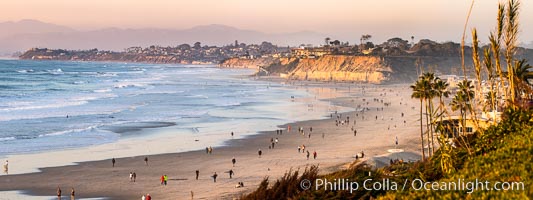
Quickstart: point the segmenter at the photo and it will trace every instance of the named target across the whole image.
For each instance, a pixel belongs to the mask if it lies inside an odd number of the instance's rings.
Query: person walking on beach
[[[164,177],[164,184],[166,187],[168,180],[168,176],[166,175],[162,176]]]
[[[75,200],[75,192],[74,188],[71,188],[71,200]]]
[[[215,172],[212,177],[215,183],[216,183],[216,179],[218,175],[217,174],[216,172]]]
[[[142,195],[141,200],[146,200],[146,199],[145,195]]]
[[[131,183],[133,180],[133,174],[131,171],[129,175],[130,181]]]
[[[298,153],[300,153],[301,149],[300,145],[299,147],[298,145]]]
[[[310,154],[310,153],[307,149],[306,153],[308,154],[306,154],[307,160],[309,160]]]
[[[258,151],[259,158],[261,158],[262,152],[260,148]]]
[[[235,136],[234,135],[234,132],[231,132],[231,137]]]
[[[209,148],[207,146],[206,148],[206,154],[210,153],[209,152]]]
[[[58,200],[61,200],[61,194],[62,192],[59,186],[57,188],[57,194]]]
[[[196,180],[198,180],[199,176],[199,170],[196,170]]]
[[[160,178],[160,185],[164,185],[164,176],[163,174]]]
[[[4,172],[4,173],[8,174],[8,164],[9,166],[8,160],[6,160],[3,166]]]
[[[229,176],[231,180],[234,173],[232,169],[230,169],[228,173],[229,173]]]
[[[313,159],[316,159],[317,157],[317,152],[315,150],[313,153]]]
[[[148,158],[146,157],[145,156],[144,161],[146,166],[148,166]]]
[[[136,174],[137,173],[133,172],[133,182],[136,182]]]
[[[111,162],[112,160],[112,167],[114,167],[116,162],[115,158],[112,158]]]
[[[234,168],[236,161],[235,157],[234,156],[232,159],[232,165]]]
[[[151,194],[147,194],[146,199],[147,200],[152,200],[151,196],[149,195]]]

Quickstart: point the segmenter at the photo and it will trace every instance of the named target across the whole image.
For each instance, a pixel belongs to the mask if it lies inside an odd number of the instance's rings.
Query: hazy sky
[[[374,42],[397,36],[408,38],[412,35],[417,39],[428,38],[440,41],[459,41],[467,12],[471,2],[467,0],[0,0],[0,21],[17,21],[23,19],[34,19],[72,27],[81,30],[86,30],[111,27],[128,28],[160,28],[183,29],[199,25],[220,24],[271,33],[302,31],[304,30],[320,32],[353,42],[357,41],[361,34],[372,34]],[[469,27],[477,27],[483,43],[494,25],[498,0],[476,0]],[[533,0],[522,1],[521,12],[521,40],[528,43],[533,40],[533,11]]]

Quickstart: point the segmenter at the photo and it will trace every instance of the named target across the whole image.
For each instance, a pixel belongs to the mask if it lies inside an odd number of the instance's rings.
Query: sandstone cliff
[[[418,78],[418,74],[423,70],[419,69],[422,65],[424,71],[431,71],[440,74],[458,74],[462,71],[461,66],[461,58],[456,56],[362,56],[340,55],[326,55],[319,58],[273,58],[243,59],[234,58],[222,62],[221,67],[227,67],[256,68],[261,65],[264,70],[258,70],[259,73],[266,71],[271,75],[280,75],[286,78],[301,80],[338,81],[365,82],[378,84],[383,83],[411,83]],[[471,59],[466,59],[466,66],[471,66]]]
[[[357,82],[380,83],[389,79],[389,76],[392,71],[389,65],[380,57],[368,56],[353,56],[331,55],[327,55],[317,59],[306,58],[304,59],[300,59],[295,68],[287,74],[291,78],[302,80],[337,81],[353,81]]]
[[[335,81],[348,81],[359,82],[380,83],[389,80],[392,70],[390,66],[383,58],[376,56],[356,56],[334,55],[327,55],[316,59],[312,58],[273,58],[267,59],[263,58],[251,60],[249,59],[230,59],[222,63],[220,67],[238,67],[249,66],[249,68],[261,66],[267,71],[272,74],[282,74],[286,77],[291,79],[304,80]]]
[[[231,58],[226,60],[222,63],[220,65],[221,67],[232,68],[248,68],[257,69],[260,67],[264,67],[269,66],[274,63],[278,61],[280,59],[276,58],[269,57],[267,58],[245,59],[241,58]]]

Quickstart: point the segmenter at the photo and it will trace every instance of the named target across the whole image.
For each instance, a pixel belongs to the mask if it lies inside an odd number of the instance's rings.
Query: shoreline
[[[202,149],[208,146],[223,146],[226,140],[224,133],[234,131],[239,132],[236,137],[248,135],[258,134],[259,131],[269,130],[281,123],[296,121],[307,119],[323,118],[326,114],[325,110],[328,109],[327,103],[319,100],[312,100],[311,104],[321,104],[322,110],[306,113],[310,115],[306,117],[301,117],[291,120],[290,115],[271,118],[265,115],[265,119],[261,119],[260,115],[250,118],[242,118],[242,116],[236,116],[236,120],[227,121],[222,128],[219,124],[207,122],[198,124],[200,126],[192,127],[179,127],[173,126],[165,127],[161,126],[153,127],[146,125],[133,124],[133,127],[137,129],[126,134],[122,134],[120,139],[113,142],[75,148],[69,148],[17,154],[3,155],[0,159],[10,161],[10,174],[17,174],[38,172],[40,168],[70,165],[76,165],[76,163],[83,162],[100,160],[112,157],[129,157],[139,155],[149,155],[190,151]],[[306,99],[312,99],[309,93],[296,88],[291,88],[281,84],[271,84],[278,88],[273,91],[281,91],[292,90],[287,95],[292,94],[300,96],[302,100],[297,100],[296,104],[291,103],[288,95],[285,99],[272,101],[268,100],[265,102],[272,103],[265,106],[253,106],[252,109],[259,109],[254,112],[260,112],[265,109],[272,109],[279,110],[286,109],[290,111],[307,109]],[[231,79],[247,79],[250,83],[260,85],[257,87],[270,87],[271,83],[266,81],[259,81],[251,79],[248,74],[249,71],[243,71],[237,75],[231,75]],[[249,125],[241,126],[237,124],[242,122],[253,123],[260,121],[267,122],[258,127]],[[44,157],[45,158],[51,157],[60,159],[47,159],[43,162],[35,165],[31,160],[37,160]],[[181,145],[177,148],[168,141],[173,139],[182,140],[177,142]],[[188,128],[200,129],[201,134],[189,133]],[[137,146],[144,145],[151,146],[157,146],[158,148],[137,149]],[[105,130],[120,134],[116,131],[112,131],[113,126],[108,126]],[[170,122],[168,121],[159,121],[147,122],[154,124]],[[214,110],[215,115],[220,111]],[[120,128],[126,129],[129,127],[125,126]]]
[[[176,132],[175,127],[169,126],[161,126],[153,127],[150,125],[145,125],[141,126],[136,126],[134,130],[130,130],[128,134],[122,135],[121,139],[114,142],[97,145],[88,146],[76,148],[69,148],[17,154],[10,154],[2,156],[2,160],[11,160],[9,173],[12,175],[39,172],[39,168],[75,165],[81,162],[87,162],[101,160],[110,157],[106,156],[83,155],[85,153],[95,153],[107,151],[117,151],[116,146],[123,146],[131,149],[143,139],[152,140],[153,136],[157,138],[162,139],[161,137],[183,137],[182,135],[174,136],[168,134],[168,132]],[[206,147],[201,144],[206,142],[212,146],[225,146],[227,139],[220,141],[210,139],[210,135],[214,134],[212,129],[199,136],[187,135],[183,139],[187,141],[192,141],[201,140],[201,142],[192,142],[198,144],[196,147],[182,148],[178,148],[178,152],[194,151]],[[79,155],[84,159],[79,159],[55,162],[58,159],[53,159],[53,162],[38,163],[40,165],[34,165],[30,162],[19,162],[22,160],[30,161],[45,157],[63,157],[67,154]],[[167,148],[167,151],[152,152],[149,150],[142,152],[120,152],[116,153],[115,157],[130,157],[142,154],[150,155],[167,153],[171,152],[176,154],[176,149]],[[261,80],[249,74],[231,75],[231,77],[237,79],[247,79],[253,82],[259,82],[265,86],[270,87],[272,81]],[[300,89],[275,82],[283,90],[292,90],[296,93],[306,93],[302,99],[311,98],[310,94]],[[259,132],[272,129],[271,127],[277,126],[276,122],[272,126],[264,127],[258,130],[256,126],[253,130],[248,130],[242,133],[244,137],[250,135],[260,134]],[[299,107],[305,106],[305,103],[313,103],[321,102],[323,109],[327,106],[325,101],[316,99],[312,102],[298,102]],[[288,97],[287,100],[283,100],[285,107],[291,103]],[[318,112],[323,119],[326,114],[323,110]],[[165,121],[159,122],[150,122],[153,123],[169,123]],[[278,121],[288,121],[282,117]],[[107,130],[111,130],[115,127],[110,126]],[[228,134],[233,128],[227,130]],[[116,133],[122,132],[120,131],[112,131]],[[145,133],[139,136],[139,132]],[[297,109],[288,109],[291,110],[299,110]],[[211,67],[217,68],[215,65]],[[292,103],[290,106],[295,106]],[[240,135],[235,137],[242,137]],[[276,109],[280,109],[278,106]]]
[[[281,141],[273,150],[268,149],[268,139],[276,136],[275,131],[268,131],[238,139],[231,139],[223,144],[221,148],[215,148],[213,155],[207,155],[201,150],[187,152],[150,155],[150,163],[159,163],[155,170],[148,170],[137,165],[143,165],[143,156],[139,155],[131,157],[117,159],[117,168],[111,168],[109,159],[97,161],[83,162],[73,166],[66,166],[45,168],[39,173],[4,176],[0,176],[0,191],[26,189],[32,195],[53,195],[56,184],[48,183],[42,183],[28,187],[13,185],[8,177],[12,177],[18,180],[25,179],[31,180],[37,177],[47,177],[54,180],[58,183],[69,183],[77,189],[85,197],[98,197],[107,196],[113,199],[136,198],[145,193],[149,193],[164,198],[165,190],[158,187],[158,176],[156,171],[169,174],[171,185],[177,184],[188,189],[171,192],[183,198],[189,198],[189,191],[195,191],[195,197],[216,198],[222,195],[224,199],[237,196],[255,189],[264,176],[272,176],[271,180],[276,179],[292,167],[301,167],[311,164],[321,164],[321,173],[337,169],[354,160],[351,156],[360,151],[352,148],[342,150],[337,154],[338,149],[327,149],[333,146],[329,143],[320,144],[320,134],[314,135],[313,139],[299,136],[295,131],[296,127],[313,125],[316,131],[326,131],[327,127],[331,127],[332,119],[313,120],[290,123],[293,128],[290,134],[279,135]],[[109,186],[105,180],[111,174],[111,182],[124,183],[128,184],[128,170],[138,170],[133,168],[141,168],[140,172],[136,171],[139,175],[139,180],[148,181],[145,174],[149,174],[151,184],[145,186],[152,188],[155,184],[154,192],[148,192],[140,191],[136,194],[129,193],[146,187],[134,187],[118,191],[107,191],[97,187],[96,188],[68,179],[74,177],[86,179],[82,182],[96,183]],[[203,186],[212,181],[209,177],[216,166],[226,166],[224,170],[217,170],[221,180],[226,182],[223,186],[217,183],[215,191],[201,189],[196,190],[192,187],[184,186],[181,182],[190,182],[194,175],[195,168],[200,168]],[[295,155],[287,152],[296,152],[296,147],[301,143],[308,143],[312,149],[316,144],[319,159],[310,161],[305,160],[296,162],[289,166],[284,165],[285,161],[294,159]],[[232,169],[230,160],[234,155],[237,159],[237,164],[235,168],[236,177],[245,183],[245,188],[233,188],[237,180],[227,180],[227,174],[222,172]],[[346,97],[338,97],[330,100],[334,105],[349,104],[354,101],[341,102],[353,98],[346,94]],[[372,149],[359,148],[369,155],[378,156],[379,149],[389,145],[380,144]],[[345,140],[334,135],[347,130],[334,130],[332,134],[328,131],[326,138],[335,137],[334,142],[341,142]],[[239,166],[242,162],[249,162],[246,160],[254,160],[248,164],[256,167],[265,165],[270,167],[256,169]],[[268,159],[256,160],[258,146],[264,153],[263,157],[271,157]],[[346,84],[340,83],[332,84],[314,83],[323,87],[338,87]],[[96,177],[85,177],[74,174],[81,172],[91,174]],[[272,158],[270,154],[275,153],[279,150],[278,158]],[[178,165],[177,174],[168,168],[173,168]],[[342,114],[355,116],[355,111]],[[417,146],[406,149],[416,152]],[[185,162],[194,166],[183,166]],[[307,85],[301,87],[311,88],[312,86]],[[372,86],[379,89],[384,86]],[[304,157],[303,153],[295,157]],[[328,157],[324,160],[320,160],[321,157]],[[174,158],[182,158],[176,162]],[[164,164],[164,160],[172,160]],[[123,162],[126,167],[121,167]],[[246,174],[243,178],[241,173]],[[215,158],[204,158],[210,156]],[[268,160],[264,164],[263,160]],[[232,181],[231,185],[227,181]],[[128,194],[123,194],[126,190]],[[5,187],[8,183],[9,188]],[[152,168],[151,164],[148,168]]]

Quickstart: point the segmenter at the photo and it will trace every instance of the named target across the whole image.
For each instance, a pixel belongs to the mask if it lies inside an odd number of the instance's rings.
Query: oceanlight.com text
[[[415,179],[410,183],[411,187],[415,190],[431,190],[454,191],[467,191],[467,193],[471,193],[475,191],[491,191],[524,190],[525,186],[523,182],[515,182],[485,181],[481,181],[477,179],[473,180],[458,179],[454,181],[444,182],[446,181],[438,182],[426,182],[419,179]]]
[[[389,179],[379,179],[381,180],[368,179],[361,181],[352,181],[348,179],[335,179],[331,180],[325,179],[317,179],[313,182],[305,179],[300,182],[300,187],[305,190],[313,188],[316,190],[342,191],[348,191],[351,193],[358,190],[379,190],[386,191],[407,190],[412,189],[416,191],[422,190],[461,191],[466,191],[467,193],[471,193],[475,191],[491,191],[524,190],[525,186],[523,182],[515,182],[487,181],[458,179],[454,181],[429,182],[418,179],[409,180],[407,179],[401,182],[397,182]]]

